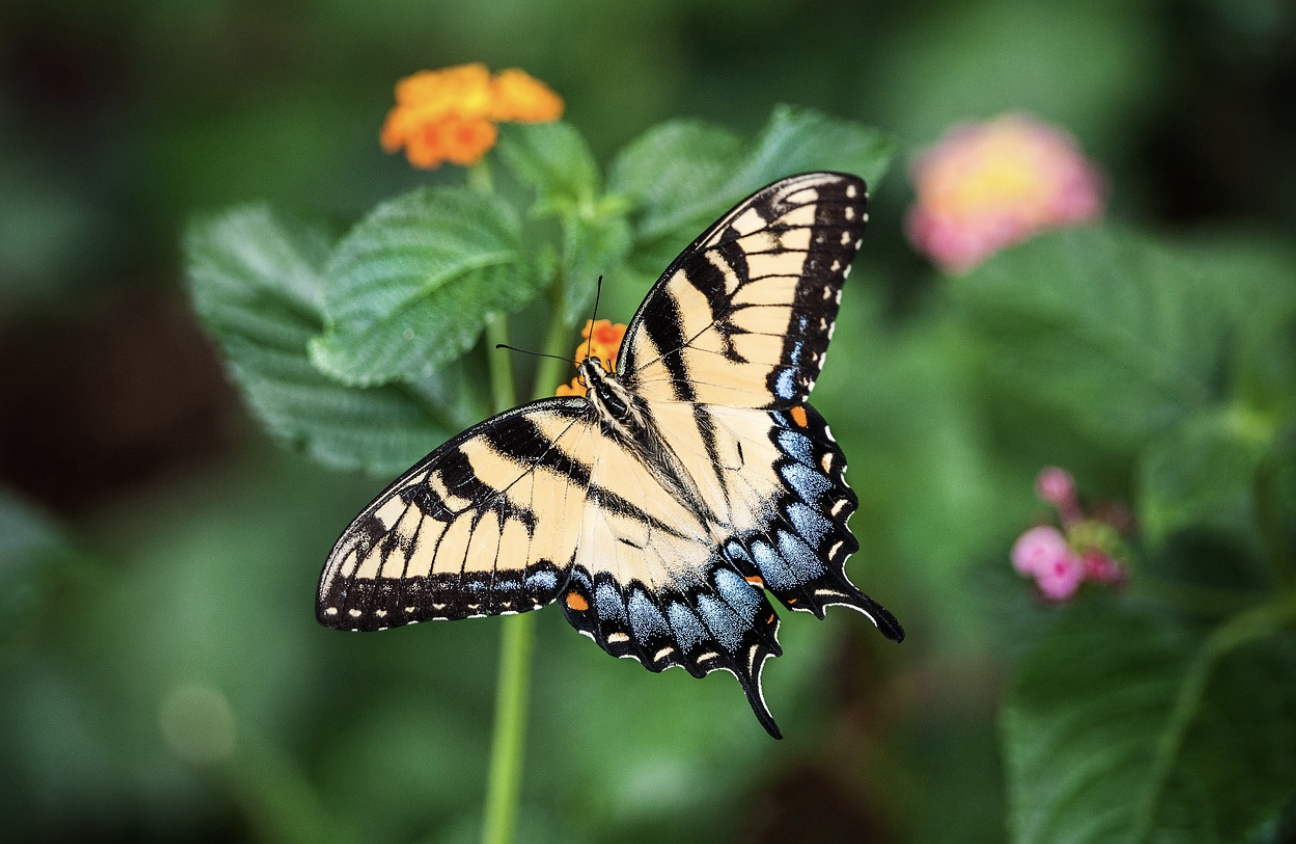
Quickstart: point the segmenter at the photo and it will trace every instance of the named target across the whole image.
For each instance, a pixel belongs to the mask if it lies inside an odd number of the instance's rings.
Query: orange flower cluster
[[[389,111],[381,133],[382,148],[391,154],[404,147],[410,164],[425,169],[435,168],[446,161],[462,166],[475,165],[498,140],[498,122],[551,122],[561,117],[564,102],[548,86],[519,69],[507,69],[493,76],[484,64],[473,63],[432,71],[421,71],[399,81],[395,88],[396,105]]]
[[[606,320],[588,320],[581,335],[585,339],[575,351],[574,362],[578,365],[588,357],[597,357],[607,370],[613,370],[627,328],[626,324],[614,323]],[[579,377],[573,379],[570,384],[564,384],[557,387],[556,396],[587,396],[587,389]]]

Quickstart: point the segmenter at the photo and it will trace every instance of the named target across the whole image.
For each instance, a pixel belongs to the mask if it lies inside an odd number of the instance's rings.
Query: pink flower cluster
[[[1063,131],[1025,115],[1008,114],[981,124],[958,125],[918,156],[911,169],[917,197],[907,221],[908,236],[914,247],[947,271],[965,272],[1006,246],[1028,239],[1039,231],[1083,223],[1101,216],[1104,196],[1104,180],[1097,168],[1083,156],[1073,138]]]
[[[1048,524],[1027,529],[1014,543],[1011,553],[1013,567],[1021,575],[1033,578],[1040,593],[1047,600],[1061,602],[1070,599],[1085,581],[1117,585],[1127,580],[1127,571],[1118,558],[1118,519],[1085,518],[1079,504],[1072,476],[1062,468],[1050,467],[1041,471],[1035,484],[1038,496],[1056,508],[1063,530]]]

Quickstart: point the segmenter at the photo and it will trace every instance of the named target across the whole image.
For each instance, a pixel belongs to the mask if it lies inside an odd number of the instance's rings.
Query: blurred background
[[[1098,497],[1129,500],[1128,465],[1053,419],[1052,437],[1007,437],[978,411],[996,398],[955,379],[939,335],[922,329],[939,278],[903,238],[910,156],[959,121],[1024,110],[1070,131],[1110,178],[1109,217],[1178,237],[1239,230],[1288,239],[1296,228],[1296,7],[1283,0],[952,0],[948,2],[683,0],[639,3],[484,0],[474,3],[219,0],[9,1],[0,7],[0,807],[5,841],[473,841],[486,768],[499,624],[483,620],[348,637],[318,627],[311,607],[320,566],[339,531],[387,479],[331,473],[273,444],[243,408],[185,296],[179,238],[193,216],[258,198],[344,228],[379,200],[428,181],[459,181],[461,173],[418,173],[376,142],[395,80],[416,70],[472,61],[524,69],[553,86],[602,161],[655,122],[700,117],[751,135],[779,101],[812,107],[894,133],[900,153],[875,195],[875,211],[816,402],[844,444],[863,506],[852,523],[863,543],[850,574],[904,622],[910,639],[893,648],[855,615],[786,618],[781,634],[787,656],[768,665],[765,692],[788,740],[769,742],[724,674],[700,682],[612,660],[572,632],[556,610],[541,613],[520,841],[989,842],[1004,840],[1004,798],[995,717],[1007,667],[1041,608],[1006,566],[1009,545],[1042,511],[1030,485],[1042,464],[1069,465]]]

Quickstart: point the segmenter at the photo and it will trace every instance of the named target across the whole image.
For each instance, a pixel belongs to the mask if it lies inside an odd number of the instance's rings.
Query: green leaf
[[[313,363],[336,378],[357,385],[416,380],[427,377],[463,355],[474,344],[490,316],[519,310],[537,294],[540,282],[524,256],[519,223],[511,208],[499,198],[468,189],[439,187],[418,190],[382,204],[343,237],[327,266],[324,302],[326,333],[309,344]]]
[[[679,225],[665,220],[672,210],[709,203],[710,194],[728,179],[742,152],[743,142],[737,135],[720,126],[692,120],[674,120],[653,127],[631,142],[616,156],[609,170],[608,193],[623,197],[633,206],[642,210],[639,228],[649,237]]]
[[[80,555],[59,525],[49,516],[7,489],[0,487],[0,640],[21,628],[21,623],[45,605],[59,574],[77,561]]]
[[[1046,234],[1003,253],[949,285],[971,325],[984,342],[986,363],[1010,391],[1064,413],[1080,429],[1118,445],[1135,446],[1220,398],[1225,346],[1229,336],[1228,315],[1219,305],[1218,283],[1200,272],[1196,266],[1143,239],[1123,233],[1091,228]]]
[[[874,188],[884,174],[895,151],[895,143],[889,136],[858,122],[833,118],[811,109],[780,105],[773,110],[769,121],[747,151],[740,168],[733,176],[733,183],[746,192],[788,175],[813,170],[829,170],[856,174]]]
[[[1155,542],[1163,541],[1174,531],[1194,526],[1230,530],[1243,535],[1255,532],[1255,487],[1257,471],[1273,443],[1275,432],[1270,421],[1235,405],[1222,412],[1194,416],[1168,435],[1156,439],[1141,453],[1138,466],[1139,490],[1139,523],[1146,536]]]
[[[404,469],[476,415],[472,402],[466,400],[459,371],[451,369],[416,384],[366,388],[350,387],[326,376],[313,366],[307,354],[307,342],[324,327],[319,304],[323,296],[322,268],[330,245],[321,231],[289,222],[263,206],[246,206],[191,225],[186,238],[189,279],[196,309],[225,352],[231,373],[258,417],[279,440],[304,451],[319,462],[339,468],[362,468],[385,475]]]
[[[1197,239],[1187,246],[1189,258],[1210,278],[1214,279],[1234,328],[1236,349],[1233,353],[1232,369],[1235,374],[1237,398],[1255,410],[1279,418],[1290,418],[1296,414],[1296,283],[1296,256],[1288,243],[1232,234],[1204,241]]]
[[[519,180],[537,191],[536,215],[542,216],[587,206],[593,201],[599,186],[598,167],[593,155],[581,134],[569,124],[557,122],[544,124],[506,124],[502,129],[498,149],[505,162]]]
[[[568,324],[583,324],[583,320],[589,318],[597,281],[600,276],[614,278],[620,275],[619,270],[633,246],[633,235],[629,223],[622,214],[610,210],[604,213],[596,213],[587,218],[578,219],[564,227],[564,248],[566,281],[563,296],[563,317]]]
[[[609,180],[609,193],[624,194],[643,208],[637,227],[636,267],[660,272],[675,255],[719,216],[749,194],[782,177],[813,170],[834,170],[861,175],[871,186],[881,177],[893,152],[893,142],[875,130],[855,122],[835,119],[807,109],[778,105],[760,134],[750,143],[739,145],[731,134],[706,124],[683,122],[663,124],[630,144],[615,160]]]
[[[1268,605],[1233,618],[1204,639],[1187,632],[1165,617],[1148,612],[1077,607],[1033,649],[1021,666],[1004,710],[1003,729],[1009,795],[1011,840],[1017,844],[1106,842],[1207,844],[1264,840],[1296,796],[1296,648],[1296,636],[1281,628],[1296,616],[1296,603]]]

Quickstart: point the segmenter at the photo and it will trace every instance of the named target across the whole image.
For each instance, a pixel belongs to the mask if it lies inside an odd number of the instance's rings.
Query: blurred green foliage
[[[723,207],[782,173],[897,146],[889,176],[875,180],[870,231],[843,301],[832,358],[813,396],[850,458],[861,547],[850,573],[904,621],[910,638],[890,649],[857,617],[789,618],[765,684],[789,739],[776,745],[758,732],[734,684],[610,661],[552,612],[541,612],[521,841],[1105,841],[1289,841],[1294,834],[1292,616],[1296,390],[1296,126],[1288,99],[1296,68],[1296,13],[1279,0],[1118,2],[661,2],[317,3],[18,0],[0,10],[0,473],[0,639],[0,811],[7,840],[473,841],[479,821],[499,629],[490,619],[347,637],[317,627],[310,609],[320,565],[337,533],[386,479],[486,410],[480,350],[427,376],[419,367],[443,348],[379,331],[366,338],[408,380],[350,387],[315,368],[356,324],[332,324],[325,284],[363,269],[335,258],[395,195],[413,217],[437,213],[414,198],[459,190],[460,172],[416,173],[376,144],[394,80],[414,70],[473,60],[525,68],[565,96],[567,127],[505,132],[498,156],[518,178],[496,185],[518,226],[511,267],[541,287],[570,271],[561,311],[583,315],[595,275],[606,273],[604,314],[624,322],[664,264]],[[959,279],[938,278],[904,244],[905,161],[949,124],[1024,109],[1069,129],[1110,174],[1114,224],[1037,238]],[[1042,606],[1007,566],[1012,538],[1044,515],[1030,484],[1045,464],[1070,467],[1087,495],[1126,503],[1139,517],[1134,580],[1121,594],[1085,594],[1071,607]],[[229,390],[183,301],[181,238],[188,221],[194,307],[239,390]],[[539,347],[544,326],[516,325],[515,343]]]

